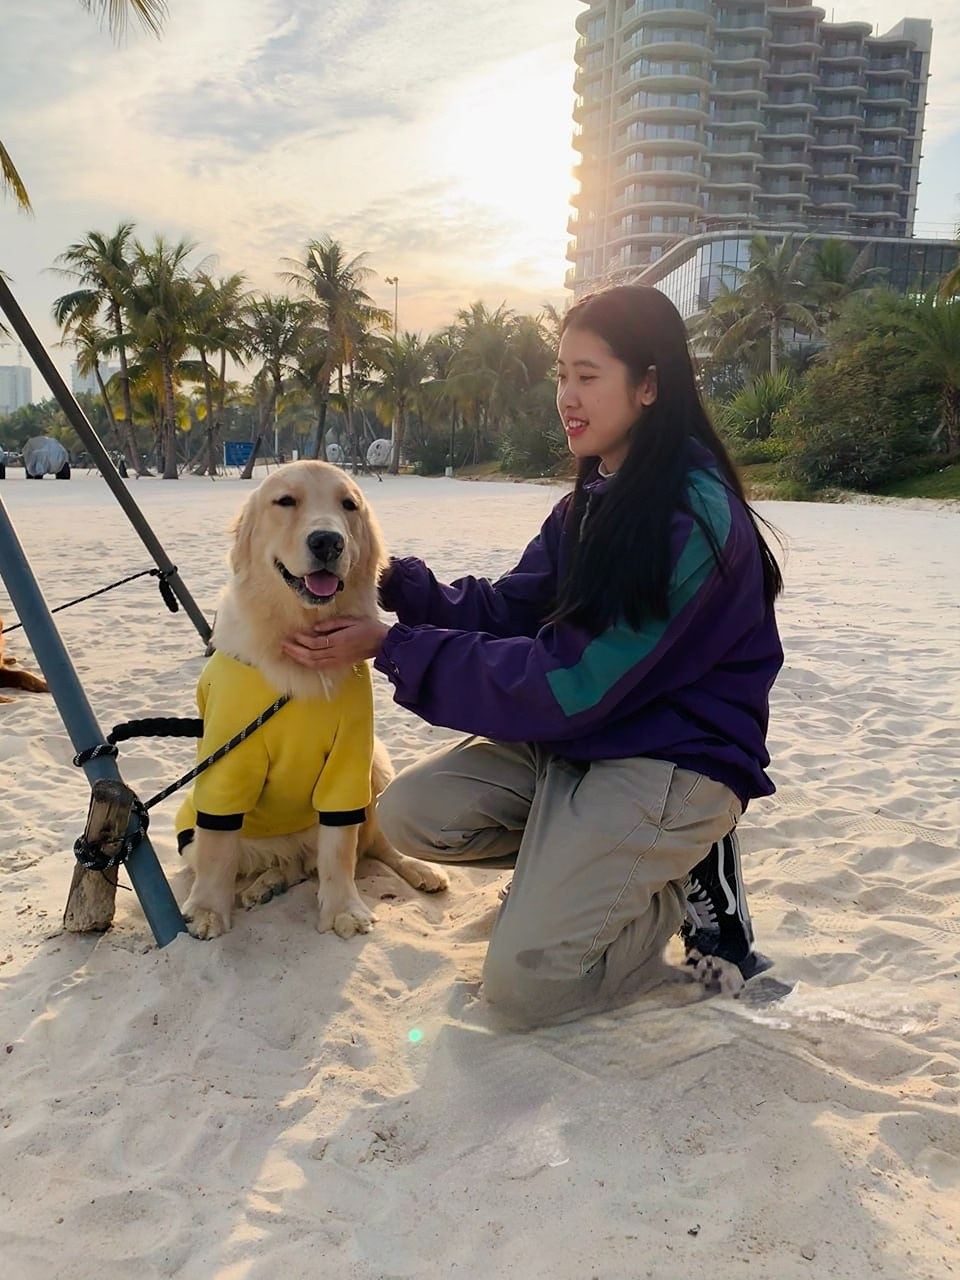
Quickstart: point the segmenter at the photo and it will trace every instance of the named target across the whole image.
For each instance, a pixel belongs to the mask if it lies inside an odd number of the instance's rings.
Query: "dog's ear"
[[[230,552],[229,561],[232,570],[236,573],[251,562],[253,536],[256,520],[256,493],[253,493],[246,501],[232,527],[234,542]]]
[[[364,530],[362,554],[366,576],[374,582],[378,582],[381,571],[387,566],[388,558],[381,530],[371,507],[366,505],[366,518],[363,523]]]

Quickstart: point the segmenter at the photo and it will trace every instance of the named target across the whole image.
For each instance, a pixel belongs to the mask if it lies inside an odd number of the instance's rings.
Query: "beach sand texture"
[[[0,1256],[6,1280],[297,1280],[301,1277],[610,1280],[708,1275],[769,1280],[938,1280],[960,1272],[960,998],[960,598],[960,512],[933,504],[817,505],[764,503],[759,509],[787,535],[786,594],[779,608],[787,659],[773,698],[770,746],[778,795],[750,807],[740,829],[758,941],[793,992],[771,1002],[706,998],[690,983],[669,984],[625,1010],[522,1036],[492,1032],[476,989],[504,874],[454,870],[449,894],[425,898],[380,866],[366,868],[360,890],[380,918],[371,935],[348,941],[316,933],[310,885],[236,918],[232,933],[208,944],[184,936],[158,951],[133,893],[119,892],[116,926],[103,936],[65,935],[59,925],[90,791],[49,696],[21,694],[0,709]],[[58,623],[102,727],[143,715],[190,715],[203,649],[187,618],[165,610],[151,578],[58,615]],[[548,486],[364,477],[392,552],[424,556],[441,577],[508,569],[559,493]],[[101,478],[79,474],[70,483],[5,481],[0,490],[51,606],[151,564]],[[134,494],[208,617],[224,578],[229,523],[249,488],[237,479],[130,482]],[[167,740],[124,744],[119,767],[143,799],[190,767],[192,744]],[[400,767],[446,737],[398,709],[377,676],[378,730]],[[181,902],[188,888],[175,851],[172,799],[154,812],[150,835]],[[31,663],[24,632],[12,633],[7,651]],[[8,596],[0,587],[0,613],[13,622]]]

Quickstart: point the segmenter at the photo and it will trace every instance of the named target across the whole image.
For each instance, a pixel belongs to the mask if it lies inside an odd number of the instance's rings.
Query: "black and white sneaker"
[[[752,924],[747,906],[740,865],[739,846],[735,830],[713,845],[706,856],[690,872],[686,886],[688,920],[681,926],[680,935],[684,944],[687,963],[696,966],[704,956],[714,956],[736,965],[745,981],[772,967],[773,961],[755,950]]]

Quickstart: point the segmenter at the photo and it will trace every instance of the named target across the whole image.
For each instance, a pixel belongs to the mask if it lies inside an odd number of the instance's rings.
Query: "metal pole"
[[[211,627],[181,579],[175,565],[170,560],[120,476],[95,430],[63,380],[13,296],[0,272],[0,306],[73,428],[95,460],[99,469],[144,545],[163,574],[204,642],[208,642],[212,634]]]
[[[51,691],[74,748],[77,753],[105,740],[2,501],[0,498],[0,573]],[[185,929],[184,920],[149,839],[145,837],[124,863],[158,945],[163,948]],[[103,778],[121,780],[115,759],[104,755],[82,766],[90,783]]]

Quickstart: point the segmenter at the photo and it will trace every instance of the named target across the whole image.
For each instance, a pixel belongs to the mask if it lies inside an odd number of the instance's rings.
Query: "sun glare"
[[[430,152],[435,169],[434,178],[452,185],[451,196],[487,214],[499,241],[493,260],[502,269],[522,269],[554,283],[563,270],[570,196],[574,185],[570,170],[573,165],[569,49],[564,57],[550,49],[525,55],[458,86],[432,132]]]

